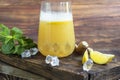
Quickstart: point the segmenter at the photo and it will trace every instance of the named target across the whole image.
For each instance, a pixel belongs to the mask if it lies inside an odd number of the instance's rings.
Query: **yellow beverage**
[[[41,18],[39,27],[38,42],[38,48],[41,53],[45,56],[50,55],[52,56],[65,57],[69,55],[73,52],[75,44],[75,38],[74,33],[73,22],[71,18],[70,19],[67,17],[69,17],[71,16],[65,17],[69,19],[64,19],[64,16],[62,20],[62,18],[59,18],[51,20],[42,20]]]

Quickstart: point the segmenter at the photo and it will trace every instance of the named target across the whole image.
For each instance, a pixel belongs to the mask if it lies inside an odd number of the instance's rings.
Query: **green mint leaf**
[[[10,35],[10,29],[4,25],[2,24],[0,24],[0,33],[4,35]]]
[[[26,37],[22,37],[22,38],[24,42],[23,46],[27,49],[34,48],[32,47],[37,47],[37,46],[33,41],[32,39]]]
[[[14,44],[13,40],[10,40],[7,44],[3,44],[1,47],[1,51],[5,54],[9,54],[13,52],[14,49],[13,49],[15,45]]]
[[[11,30],[11,34],[13,37],[13,38],[18,40],[19,39],[22,37],[23,33],[19,28],[13,27]]]
[[[22,30],[16,27],[12,27],[14,28],[10,29],[6,26],[2,24],[0,24],[0,44],[3,46],[0,46],[0,51],[5,54],[15,54],[19,55],[27,49],[34,48],[32,47],[37,47],[37,46],[33,41],[33,40],[24,36],[23,37],[23,32],[21,31]]]
[[[25,48],[20,45],[16,45],[15,48],[13,55],[14,54],[18,53],[17,54],[19,55],[26,50],[25,49]]]
[[[6,36],[5,41],[4,39],[4,44],[7,44],[11,39],[12,41],[12,36]]]
[[[22,38],[18,40],[18,42],[22,47],[24,44],[24,40]]]
[[[4,42],[4,41],[7,35],[8,37],[10,35],[10,31],[9,28],[2,24],[0,24],[0,41]]]

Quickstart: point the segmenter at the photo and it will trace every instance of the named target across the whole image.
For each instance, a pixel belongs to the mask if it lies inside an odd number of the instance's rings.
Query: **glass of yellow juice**
[[[43,54],[44,56],[51,55],[51,56],[64,57],[69,56],[73,52],[75,45],[75,39],[74,30],[73,19],[71,7],[71,2],[48,2],[44,1],[41,3],[40,20],[39,24],[38,39],[38,48],[42,55]]]

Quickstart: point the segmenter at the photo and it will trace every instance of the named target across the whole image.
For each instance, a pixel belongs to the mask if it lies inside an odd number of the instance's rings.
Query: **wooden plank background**
[[[77,43],[84,40],[88,42],[92,48],[93,47],[95,49],[119,49],[120,47],[120,38],[120,1],[118,0],[72,0],[72,5],[74,20],[75,29],[76,43]],[[37,38],[38,30],[39,20],[40,4],[41,0],[0,0],[0,23],[2,23],[6,25],[11,27],[16,26],[21,28],[24,32],[24,34],[30,37],[36,41],[37,43]],[[55,1],[57,0],[53,0]]]

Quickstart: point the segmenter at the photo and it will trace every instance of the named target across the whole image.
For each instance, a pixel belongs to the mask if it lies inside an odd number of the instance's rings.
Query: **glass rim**
[[[69,0],[67,1],[41,1],[41,4],[49,3],[56,4],[63,3],[67,3],[71,4],[71,1]]]

